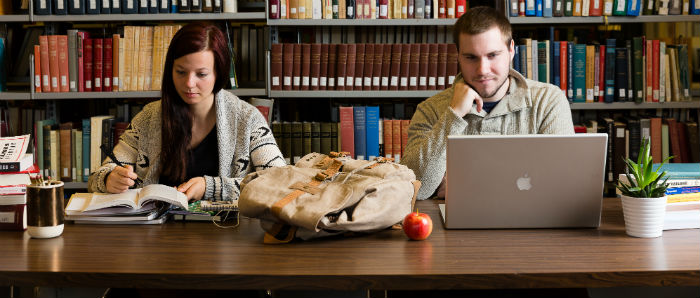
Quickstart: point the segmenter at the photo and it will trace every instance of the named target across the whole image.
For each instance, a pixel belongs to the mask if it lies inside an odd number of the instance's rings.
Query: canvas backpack
[[[307,239],[353,232],[371,232],[388,228],[398,223],[412,210],[420,183],[411,169],[381,157],[373,161],[355,160],[342,153],[332,152],[330,156],[318,153],[307,154],[294,165],[270,168],[248,174],[241,183],[241,191],[239,199],[239,208],[241,215],[260,219],[262,228],[266,231],[264,243],[287,243],[295,238]]]

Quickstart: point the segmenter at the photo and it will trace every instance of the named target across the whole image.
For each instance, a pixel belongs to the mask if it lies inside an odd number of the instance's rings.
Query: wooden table
[[[29,239],[26,233],[0,231],[0,285],[82,287],[186,288],[213,289],[442,289],[533,288],[637,286],[700,286],[700,229],[665,231],[662,237],[653,239],[634,238],[625,235],[619,199],[605,199],[602,226],[598,229],[478,230],[444,230],[437,209],[437,201],[418,202],[417,207],[431,216],[435,224],[433,234],[425,241],[409,241],[399,230],[388,230],[366,236],[318,240],[281,245],[262,245],[263,233],[256,220],[244,219],[238,229],[220,229],[209,223],[175,222],[153,226],[66,225],[63,235],[52,240]]]

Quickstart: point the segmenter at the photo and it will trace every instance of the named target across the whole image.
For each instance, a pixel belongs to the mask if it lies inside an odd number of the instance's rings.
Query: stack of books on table
[[[30,175],[38,175],[39,171],[38,167],[33,163],[33,155],[26,153],[30,139],[29,135],[5,137],[0,138],[0,230],[17,230],[21,231],[26,230],[27,226],[26,193],[27,185],[31,184],[31,179]]]
[[[662,167],[662,171],[666,171],[669,178],[667,182],[669,186],[666,191],[667,203],[664,226],[664,230],[683,229],[693,229],[700,228],[700,163],[667,163]],[[627,175],[621,174],[619,178],[621,182],[627,182]],[[658,169],[659,164],[655,164],[655,169]]]
[[[65,219],[75,223],[96,224],[160,224],[166,222],[170,215],[169,208],[179,208],[187,211],[188,205],[186,196],[172,187],[159,184],[152,184],[141,188],[128,190],[123,193],[116,194],[94,193],[77,193],[72,195],[65,209]]]

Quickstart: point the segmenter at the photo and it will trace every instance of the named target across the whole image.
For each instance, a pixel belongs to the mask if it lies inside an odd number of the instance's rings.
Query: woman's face
[[[175,88],[182,99],[189,105],[195,105],[203,102],[212,101],[214,97],[213,90],[216,79],[214,64],[214,57],[213,52],[208,50],[188,54],[174,60],[172,75]]]

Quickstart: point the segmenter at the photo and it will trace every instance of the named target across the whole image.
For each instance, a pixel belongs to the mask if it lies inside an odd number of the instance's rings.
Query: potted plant
[[[662,236],[666,204],[666,190],[668,186],[667,182],[668,178],[665,171],[658,173],[662,167],[672,156],[665,159],[655,171],[653,168],[653,162],[650,153],[650,144],[649,140],[645,138],[640,146],[640,150],[637,162],[627,159],[625,161],[628,171],[626,174],[627,182],[621,181],[617,187],[621,192],[622,203],[626,232],[629,236],[649,238]]]

